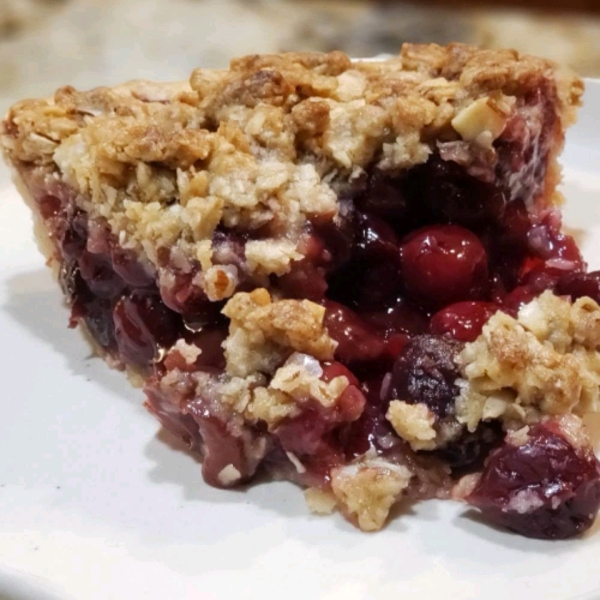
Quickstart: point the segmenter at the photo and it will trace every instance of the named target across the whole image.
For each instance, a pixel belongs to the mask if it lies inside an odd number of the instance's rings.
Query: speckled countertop
[[[507,46],[556,59],[571,65],[583,75],[600,76],[600,15],[563,14],[550,16],[516,10],[482,9],[462,11],[424,8],[420,2],[352,0],[0,0],[0,109],[4,110],[14,100],[25,96],[46,95],[66,83],[81,87],[113,83],[132,78],[173,79],[185,78],[195,66],[224,66],[231,57],[245,53],[311,49],[320,50],[342,49],[355,56],[367,56],[385,52],[395,52],[403,41],[464,41],[491,47]]]

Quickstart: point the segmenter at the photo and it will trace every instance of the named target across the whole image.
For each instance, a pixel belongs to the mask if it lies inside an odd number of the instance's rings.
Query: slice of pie
[[[63,87],[52,99],[23,101],[11,108],[2,125],[1,146],[34,217],[38,243],[60,283],[71,310],[71,326],[80,325],[102,357],[145,387],[147,409],[202,457],[204,480],[225,488],[250,481],[258,472],[299,482],[315,512],[338,510],[363,530],[379,530],[398,499],[452,498],[466,500],[492,522],[532,537],[564,538],[589,528],[600,505],[600,470],[581,418],[600,407],[600,273],[589,273],[573,238],[561,231],[558,156],[582,95],[582,81],[550,62],[511,51],[487,51],[456,45],[404,45],[400,56],[379,62],[354,62],[342,53],[251,56],[232,61],[229,71],[196,70],[186,84],[155,84],[143,81],[85,92]]]

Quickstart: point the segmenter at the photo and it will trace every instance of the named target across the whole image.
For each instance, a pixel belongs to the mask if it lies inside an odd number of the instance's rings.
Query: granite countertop
[[[356,56],[367,56],[385,52],[396,52],[403,41],[463,41],[491,47],[512,47],[565,62],[586,76],[600,75],[600,16],[575,14],[545,15],[516,10],[484,9],[452,10],[422,6],[419,2],[351,0],[0,0],[0,109],[4,110],[12,101],[25,96],[49,95],[58,86],[68,84],[83,87],[114,83],[132,78],[173,79],[185,78],[195,66],[224,67],[231,57],[245,53],[293,50],[329,50],[338,48]]]

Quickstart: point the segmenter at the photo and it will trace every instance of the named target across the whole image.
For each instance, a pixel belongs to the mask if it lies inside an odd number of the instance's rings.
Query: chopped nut
[[[476,100],[460,111],[451,121],[452,126],[461,136],[466,141],[479,143],[480,145],[489,146],[502,132],[505,126],[507,116],[498,110],[497,105],[491,102],[489,97],[483,97]]]
[[[230,464],[225,467],[219,472],[218,477],[219,482],[225,486],[229,486],[234,484],[241,479],[241,474],[237,468],[232,464]]]

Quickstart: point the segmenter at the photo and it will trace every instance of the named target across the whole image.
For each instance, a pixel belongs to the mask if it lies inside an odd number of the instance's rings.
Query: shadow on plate
[[[157,483],[180,486],[185,501],[208,501],[223,504],[254,504],[259,508],[274,512],[287,518],[309,516],[310,512],[302,497],[302,490],[297,486],[289,482],[279,482],[278,493],[269,494],[273,481],[259,472],[249,484],[229,489],[220,489],[211,487],[204,483],[201,472],[201,461],[197,454],[191,452],[185,443],[162,428],[146,446],[144,455],[155,463],[149,474],[151,480]],[[282,492],[282,487],[288,488]]]
[[[527,538],[491,523],[483,518],[477,510],[468,508],[454,520],[454,524],[466,531],[471,535],[479,537],[511,550],[528,550],[526,552],[555,555],[573,551],[573,544],[578,545],[580,538],[573,538],[566,540],[550,541]]]
[[[7,283],[7,299],[2,308],[18,323],[66,359],[70,371],[77,376],[91,380],[95,366],[100,367],[107,376],[93,378],[95,382],[107,387],[111,393],[141,403],[141,393],[134,394],[124,375],[108,368],[104,362],[93,354],[92,349],[79,331],[68,328],[69,311],[62,301],[62,296],[58,286],[47,269],[18,274],[10,278]]]
[[[52,590],[49,584],[28,574],[12,570],[8,570],[5,568],[0,568],[0,600],[71,600],[71,597],[67,597],[64,593],[60,593],[56,590]]]

